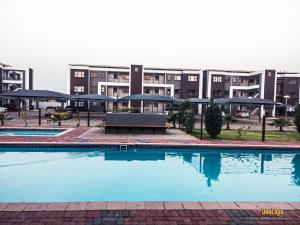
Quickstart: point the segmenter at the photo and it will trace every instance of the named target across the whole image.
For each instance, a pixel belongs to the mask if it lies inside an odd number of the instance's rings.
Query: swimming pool
[[[300,152],[292,150],[273,151],[269,150],[211,149],[163,148],[132,148],[125,152],[116,147],[106,148],[2,148],[0,150],[0,202],[31,202],[86,201],[300,201]]]
[[[0,135],[2,136],[6,135],[15,136],[56,136],[66,131],[66,129],[34,129],[28,128],[24,129],[16,128],[17,129],[11,128],[1,128],[0,131]]]

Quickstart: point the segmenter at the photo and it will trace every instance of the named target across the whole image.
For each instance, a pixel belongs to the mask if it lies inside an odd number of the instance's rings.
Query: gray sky
[[[60,91],[66,91],[67,76],[69,76],[68,63],[77,63],[119,65],[142,64],[148,66],[232,69],[245,69],[258,70],[266,68],[294,71],[300,71],[300,0],[187,0],[183,1],[175,0],[66,0],[0,0],[0,62],[16,66],[33,67],[35,76],[34,87],[41,89],[52,89]]]

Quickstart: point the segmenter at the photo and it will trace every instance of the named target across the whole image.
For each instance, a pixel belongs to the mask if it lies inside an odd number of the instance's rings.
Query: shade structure
[[[132,95],[124,97],[123,97],[117,100],[118,101],[141,101],[158,102],[173,102],[177,101],[173,98],[168,96],[157,95],[145,94],[134,94],[136,95]]]
[[[82,95],[74,95],[72,96],[72,100],[83,100],[100,101],[114,101],[116,100],[112,98],[104,95],[90,94],[84,94]]]
[[[236,104],[253,105],[281,105],[281,103],[278,103],[271,100],[258,98],[252,98],[238,97],[235,97],[231,98],[225,98],[215,99],[214,102],[220,104]]]
[[[207,104],[211,102],[212,101],[206,98],[192,98],[188,99],[185,99],[191,103],[200,104]]]
[[[46,90],[18,90],[16,91],[8,92],[0,95],[0,97],[7,98],[25,98],[46,99],[71,99],[71,96],[66,94],[54,91]]]

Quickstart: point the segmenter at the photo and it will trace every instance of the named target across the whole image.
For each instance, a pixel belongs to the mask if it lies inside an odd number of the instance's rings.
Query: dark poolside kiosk
[[[166,129],[171,127],[167,125],[167,115],[159,113],[147,112],[146,114],[144,111],[144,103],[147,102],[156,103],[154,102],[159,102],[163,103],[165,109],[165,104],[171,104],[172,109],[172,104],[176,101],[173,97],[157,95],[145,94],[138,94],[124,97],[117,100],[119,102],[130,102],[130,104],[138,102],[140,104],[141,102],[143,106],[141,111],[141,113],[120,112],[110,113],[106,113],[106,124],[104,125],[106,133],[121,133],[154,134],[162,134],[166,133]]]
[[[20,118],[21,112],[21,101],[24,99],[35,100],[37,103],[37,107],[39,111],[39,117],[38,121],[40,127],[41,125],[41,108],[39,108],[39,101],[43,99],[52,100],[57,100],[62,102],[66,102],[66,101],[71,99],[71,96],[66,94],[54,91],[48,90],[18,90],[10,92],[4,93],[0,95],[1,98],[6,98],[17,99],[18,101],[18,115]],[[25,111],[26,109],[26,104],[25,106]]]

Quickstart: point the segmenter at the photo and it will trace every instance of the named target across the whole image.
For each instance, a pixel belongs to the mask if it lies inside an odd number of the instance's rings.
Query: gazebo
[[[4,93],[0,95],[1,98],[14,98],[18,99],[18,115],[20,118],[21,110],[21,99],[38,99],[36,100],[44,99],[63,100],[67,100],[71,99],[71,96],[66,94],[54,91],[46,90],[18,90],[16,91],[15,91]],[[39,107],[39,125],[41,125],[41,110]]]
[[[80,100],[84,101],[88,101],[88,118],[87,123],[89,127],[90,125],[90,101],[98,101],[103,102],[114,101],[116,100],[112,98],[104,95],[90,94],[84,94],[82,95],[73,95],[71,100],[80,101]],[[79,116],[79,110],[78,112],[78,118]]]

